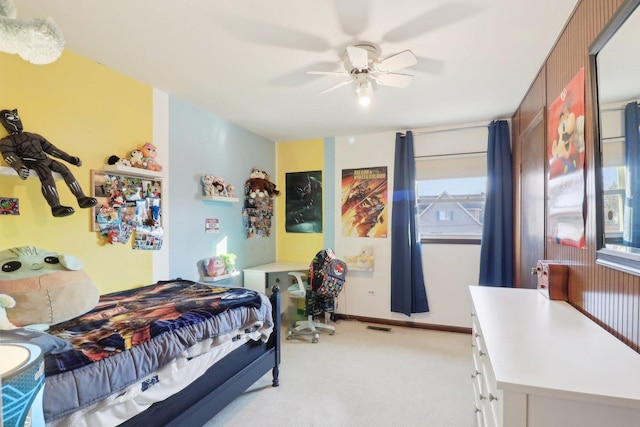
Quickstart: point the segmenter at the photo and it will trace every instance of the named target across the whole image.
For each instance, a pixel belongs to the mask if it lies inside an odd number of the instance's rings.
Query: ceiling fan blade
[[[416,65],[412,67],[412,71],[417,71],[425,73],[436,74],[441,74],[444,68],[444,64],[443,61],[438,59],[425,57],[418,57],[418,61]]]
[[[417,64],[417,59],[415,55],[409,49],[381,60],[375,64],[375,69],[384,73],[389,72],[393,72]]]
[[[341,28],[345,34],[354,37],[362,33],[367,29],[369,22],[369,0],[335,0],[335,4]]]
[[[367,69],[369,65],[368,58],[368,53],[365,49],[353,46],[346,47],[346,49],[349,60],[354,67],[360,69]]]
[[[321,52],[329,51],[332,47],[329,41],[309,33],[284,28],[269,24],[247,20],[241,17],[235,16],[228,16],[221,22],[229,32],[233,34],[243,41],[256,44],[308,51]]]
[[[401,88],[405,88],[409,86],[413,80],[413,76],[411,75],[396,73],[386,73],[377,75],[374,78],[378,84],[386,86]]]
[[[328,92],[332,91],[341,87],[349,84],[352,83],[352,80],[347,80],[349,81],[344,81],[340,83],[330,87],[318,93],[320,96],[320,94],[324,94]]]
[[[339,76],[343,77],[345,76],[349,76],[349,74],[344,71],[329,72],[327,71],[307,71],[307,74],[312,75],[324,75]]]
[[[449,2],[423,14],[389,31],[383,35],[382,40],[386,42],[394,43],[403,42],[435,30],[458,23],[463,20],[480,12],[481,8],[467,3],[453,2]]]

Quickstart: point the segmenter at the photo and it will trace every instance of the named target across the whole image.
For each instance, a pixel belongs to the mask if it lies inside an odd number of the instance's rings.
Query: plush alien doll
[[[48,154],[65,161],[76,166],[81,166],[82,162],[78,157],[72,156],[60,150],[40,135],[23,131],[23,126],[17,110],[0,110],[0,121],[10,135],[0,140],[0,153],[9,166],[13,168],[23,180],[28,177],[31,168],[37,173],[42,185],[42,192],[52,211],[53,217],[64,217],[74,213],[74,209],[60,204],[59,197],[52,172],[60,173],[73,194],[76,198],[81,208],[87,208],[97,205],[97,199],[85,196],[80,185],[66,165],[46,155]]]
[[[55,252],[31,246],[22,246],[0,251],[0,293],[11,297],[10,305],[5,304],[6,312],[9,322],[18,327],[36,324],[53,325],[86,313],[97,305],[99,298],[99,292],[95,284],[83,269],[82,262],[73,255],[59,254]]]

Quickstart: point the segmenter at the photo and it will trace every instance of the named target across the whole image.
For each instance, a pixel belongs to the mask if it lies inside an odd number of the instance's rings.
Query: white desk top
[[[640,355],[566,302],[549,300],[534,289],[518,289],[471,286],[470,290],[484,340],[498,386],[502,390],[604,403],[621,406],[640,408]]]
[[[292,262],[288,262],[277,262],[246,268],[242,271],[250,271],[266,273],[272,273],[294,271],[309,271],[309,263]]]

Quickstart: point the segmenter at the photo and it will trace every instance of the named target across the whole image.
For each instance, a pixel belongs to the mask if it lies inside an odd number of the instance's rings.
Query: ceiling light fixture
[[[372,85],[366,73],[362,73],[357,76],[356,83],[356,92],[360,106],[365,107],[369,106],[371,102],[372,91]]]
[[[11,0],[0,0],[0,51],[12,54],[17,54],[25,60],[34,64],[41,65],[53,62],[61,55],[64,45],[64,39],[60,30],[51,18],[44,19],[40,18],[35,18],[23,20],[16,19],[16,10]]]

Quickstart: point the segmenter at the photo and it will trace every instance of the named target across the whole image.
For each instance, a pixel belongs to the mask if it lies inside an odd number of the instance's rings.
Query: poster
[[[349,237],[376,237],[380,238],[387,237],[387,213],[388,209],[387,196],[387,166],[356,169],[346,169],[342,171],[341,193],[341,215],[342,235]]]
[[[285,226],[286,232],[297,233],[322,233],[322,171],[310,171],[306,172],[286,173],[286,217]]]
[[[563,90],[558,98],[550,105],[548,113],[548,141],[547,154],[549,161],[547,231],[549,240],[560,244],[581,248],[585,248],[585,231],[583,210],[585,189],[584,166],[585,151],[584,128],[584,107],[585,103],[584,84],[584,67],[578,73]]]

